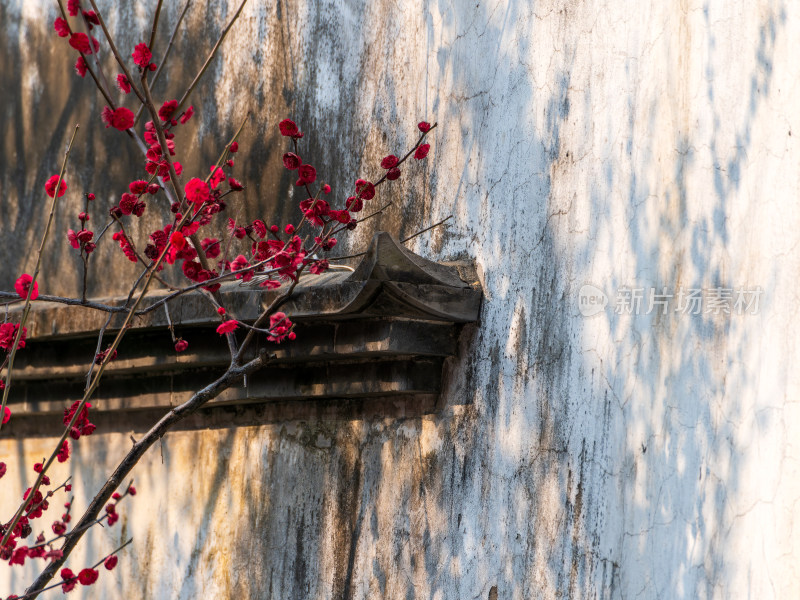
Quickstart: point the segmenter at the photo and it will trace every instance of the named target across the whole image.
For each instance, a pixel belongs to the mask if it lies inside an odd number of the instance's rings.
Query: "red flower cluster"
[[[107,515],[107,522],[109,526],[113,526],[117,522],[119,518],[119,514],[116,512],[116,508],[115,503],[109,503],[105,508]]]
[[[73,33],[70,37],[69,44],[76,50],[84,54],[91,54],[95,52],[99,49],[99,43],[97,39],[93,37],[91,39],[84,33]]]
[[[395,180],[401,176],[401,172],[397,165],[399,164],[399,159],[394,155],[388,155],[382,159],[381,163],[381,167],[387,170],[386,177],[389,180]]]
[[[96,245],[91,241],[93,237],[93,231],[84,229],[80,229],[77,233],[70,228],[67,233],[67,237],[70,244],[73,248],[78,249],[89,254],[96,248]]]
[[[147,121],[145,125],[144,139],[149,146],[146,155],[147,160],[145,166],[145,170],[152,175],[156,174],[165,180],[169,180],[171,175],[168,161],[163,156],[163,149],[159,142],[156,127],[153,121]],[[175,155],[174,144],[173,140],[175,134],[168,130],[168,126],[177,122],[173,120],[168,123],[164,133],[166,140],[167,150],[171,156]],[[171,162],[177,176],[181,175],[182,171],[182,166],[180,162],[176,161]]]
[[[236,271],[240,271],[248,268],[251,266],[247,258],[242,255],[238,255],[231,264],[231,270],[235,272]],[[240,279],[245,282],[250,281],[253,277],[253,271],[245,271],[247,272],[237,274],[235,279]]]
[[[300,208],[308,220],[312,225],[322,227],[325,223],[324,217],[328,216],[330,213],[330,206],[326,200],[309,198],[300,202]]]
[[[107,349],[96,354],[94,362],[99,365],[103,363],[109,355],[110,348]],[[114,350],[110,355],[109,359],[107,360],[112,361],[116,359],[118,354],[117,350]]]
[[[8,352],[10,352],[19,328],[19,324],[9,323],[0,324],[0,347]],[[28,330],[23,326],[21,338],[16,348],[20,349],[25,347],[25,338]]]
[[[55,194],[56,188],[58,184],[59,175],[52,175],[45,184],[45,188],[46,192],[49,197],[53,198]],[[68,187],[66,182],[63,178],[58,190],[58,197],[62,197],[65,193]]]
[[[123,107],[119,107],[113,110],[107,106],[102,111],[101,115],[103,123],[106,123],[106,128],[113,126],[115,128],[121,131],[125,131],[134,126],[134,114],[130,109]]]
[[[32,488],[28,488],[23,495],[23,500],[28,500],[25,504],[26,516],[29,519],[33,519],[40,518],[45,510],[49,509],[49,503],[42,494],[40,490],[36,490],[31,497]]]
[[[126,236],[121,232],[116,232],[112,235],[112,239],[118,242],[125,255],[130,261],[135,263],[138,262],[135,251],[134,250]]]
[[[89,414],[88,410],[92,405],[87,402],[82,408],[70,430],[70,437],[75,440],[79,439],[82,435],[89,436],[95,431],[96,426],[89,421]],[[69,408],[64,410],[63,425],[68,426],[81,402],[76,400]]]
[[[329,267],[329,261],[325,259],[322,259],[312,263],[309,269],[312,274],[321,274],[325,272]]]
[[[54,24],[54,28],[59,37],[68,37],[70,34],[70,30],[67,21],[60,17],[56,17]]]
[[[118,207],[120,211],[123,215],[128,215],[132,214],[138,217],[141,217],[146,208],[145,202],[139,200],[135,194],[127,193],[123,193],[120,201]]]
[[[359,179],[355,182],[356,192],[358,197],[364,200],[371,200],[375,195],[375,187],[371,182]]]
[[[61,446],[57,455],[57,459],[59,463],[65,462],[69,459],[70,453],[70,448],[68,443],[65,439]]]
[[[198,178],[192,178],[186,183],[184,190],[187,201],[196,205],[201,205],[210,200],[210,191],[208,185],[202,180]]]
[[[296,140],[302,138],[304,134],[300,132],[295,122],[289,119],[285,119],[279,123],[280,134],[286,137],[291,137]]]
[[[75,70],[77,74],[81,77],[85,77],[86,73],[88,69],[88,65],[83,57],[84,56],[79,56],[75,64]]]
[[[78,582],[77,578],[71,569],[67,568],[63,568],[60,573],[62,580],[61,588],[63,593],[66,593],[71,591],[76,587]]]
[[[152,57],[152,54],[148,46],[144,42],[136,45],[133,53],[132,54],[134,61],[141,69],[148,68]]]
[[[178,106],[178,101],[174,99],[164,102],[158,111],[158,114],[161,120],[165,122],[169,121],[172,115]]]
[[[130,93],[131,89],[131,84],[125,74],[121,73],[117,75],[117,85],[120,90],[121,91],[126,94]]]
[[[92,585],[97,581],[99,574],[97,570],[89,568],[82,569],[77,576],[69,568],[65,568],[60,571],[62,581],[61,586],[64,593],[70,592],[76,587],[77,583],[86,586]]]
[[[15,290],[20,297],[27,298],[31,284],[33,280],[29,274],[23,274],[15,281]],[[33,288],[30,294],[30,300],[36,300],[38,297],[38,283],[33,282]]]
[[[216,330],[218,334],[223,335],[231,332],[238,328],[238,321],[231,319],[233,320],[228,320],[219,325]]]
[[[208,259],[212,259],[218,257],[221,251],[219,240],[215,238],[204,238],[201,242],[201,247],[205,254]]]
[[[277,312],[270,316],[270,322],[269,333],[267,338],[268,340],[276,343],[280,343],[287,338],[291,340],[295,339],[296,336],[292,330],[294,325],[283,312]]]

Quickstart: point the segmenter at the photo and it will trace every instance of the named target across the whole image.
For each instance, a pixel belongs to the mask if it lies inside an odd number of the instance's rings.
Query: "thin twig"
[[[401,243],[405,243],[418,236],[426,232],[443,224],[447,221],[452,218],[452,214],[446,218],[422,230],[421,230],[410,236],[401,240]],[[348,259],[357,258],[366,255],[367,251],[344,256],[332,257],[326,259],[328,260],[344,260]]]
[[[418,236],[445,223],[447,221],[452,218],[452,214],[444,219],[412,235],[401,240],[401,243],[405,243]]]
[[[176,112],[179,112],[215,56],[217,50],[227,35],[229,31],[238,18],[247,1],[243,0],[232,18],[222,32],[220,37],[211,51],[203,66],[179,101]]]
[[[158,26],[161,9],[163,0],[159,0],[155,11],[148,48],[152,51]]]
[[[102,344],[105,332],[111,321],[113,314],[109,314],[106,319],[105,322],[98,333],[97,340],[96,349],[89,367],[87,374],[85,386],[85,392],[89,388],[94,370],[94,367],[96,363],[96,358],[102,350]],[[123,310],[127,310],[124,307]]]
[[[85,302],[80,299],[40,294],[35,302],[54,302],[69,305],[82,306],[106,312],[123,312],[126,310],[122,307],[116,307],[90,301]],[[10,292],[0,292],[0,298],[11,298],[21,302],[22,300],[16,293]]]
[[[173,344],[176,343],[176,337],[175,337],[173,325],[171,320],[169,311],[168,307],[168,303],[164,303],[164,309],[167,322],[168,326],[171,336]]]

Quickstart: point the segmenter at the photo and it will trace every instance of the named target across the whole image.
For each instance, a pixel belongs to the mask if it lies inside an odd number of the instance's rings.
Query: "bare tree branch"
[[[201,408],[204,404],[235,384],[244,377],[261,369],[269,360],[265,353],[241,366],[232,366],[219,378],[194,394],[188,401],[172,409],[153,426],[143,437],[136,442],[128,453],[120,462],[114,472],[91,502],[73,530],[65,536],[65,541],[62,547],[63,556],[49,564],[26,591],[27,597],[36,598],[62,566],[66,558],[85,533],[85,525],[97,519],[98,515],[114,492],[121,484],[147,450],[157,441],[174,425]]]

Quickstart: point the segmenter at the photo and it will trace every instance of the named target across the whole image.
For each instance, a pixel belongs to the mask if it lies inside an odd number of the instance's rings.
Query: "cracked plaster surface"
[[[125,510],[123,528],[134,536],[134,555],[97,584],[104,597],[140,597],[458,598],[784,598],[798,595],[799,404],[796,362],[798,243],[798,81],[796,65],[800,24],[797,4],[770,0],[660,3],[588,2],[286,2],[249,4],[200,95],[196,140],[210,156],[216,131],[231,132],[246,109],[254,111],[254,123],[243,139],[253,152],[245,169],[250,185],[242,210],[249,218],[286,205],[292,187],[279,177],[276,122],[288,114],[304,126],[315,163],[334,165],[333,190],[347,190],[357,175],[377,176],[377,159],[412,142],[417,120],[439,121],[428,164],[409,169],[390,194],[398,205],[374,225],[402,237],[453,213],[448,229],[415,239],[411,249],[434,260],[474,259],[487,295],[479,323],[450,369],[438,414],[382,419],[286,421],[239,429],[173,433],[135,471],[140,494]],[[764,291],[758,315],[616,314],[615,295],[623,286],[665,289],[760,286]],[[72,469],[78,506],[124,451],[128,435],[108,433],[77,449]],[[22,52],[21,30],[45,37],[34,2],[3,1],[6,47]],[[17,229],[31,228],[37,218],[23,202],[33,194],[31,180],[9,167],[0,170]],[[578,313],[578,291],[587,282],[605,291],[611,305],[591,319]],[[36,104],[54,57],[42,53],[18,101]],[[190,20],[193,30],[210,34],[233,10],[234,2],[221,2]],[[121,532],[95,532],[74,560],[82,565],[111,548]],[[0,455],[39,459],[48,440],[1,441]],[[136,28],[145,29],[145,10],[123,12],[111,23],[133,42]],[[354,250],[370,239],[373,228],[363,227],[347,243]],[[19,144],[32,119],[26,111],[16,134]],[[6,282],[22,267],[9,258]],[[75,281],[52,282],[66,294]],[[7,476],[4,489],[26,486]],[[65,268],[53,258],[49,273]]]

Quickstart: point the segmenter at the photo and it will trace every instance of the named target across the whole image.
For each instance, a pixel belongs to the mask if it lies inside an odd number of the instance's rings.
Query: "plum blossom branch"
[[[145,100],[141,92],[135,84],[125,62],[122,58],[117,49],[112,37],[108,31],[104,20],[101,13],[97,7],[95,0],[90,0],[90,3],[97,16],[102,30],[109,44],[109,46],[117,62],[127,79],[132,89],[141,102],[144,104]]]
[[[303,264],[297,272],[297,277],[292,282],[287,291],[280,296],[274,299],[267,308],[265,308],[250,328],[236,355],[232,360],[233,364],[238,364],[252,341],[252,339],[268,318],[284,303],[288,300],[299,282],[299,276],[305,267]]]
[[[17,600],[24,600],[36,598],[40,593],[63,585],[63,581],[59,581],[59,582],[42,588],[37,590],[27,592],[23,595],[17,597]],[[132,543],[133,538],[130,539],[115,549],[114,551],[107,555],[90,567],[90,569],[96,569],[110,557],[114,556],[130,544]]]
[[[178,289],[172,293],[137,311],[134,316],[142,316],[154,310],[164,304],[182,295],[204,287],[230,280],[242,275],[255,271],[260,267],[267,264],[270,260],[264,260],[244,268],[228,272],[213,278]],[[85,307],[108,313],[123,313],[130,310],[124,306],[113,306],[100,303],[73,298],[40,294],[36,302],[53,302],[68,305]],[[0,298],[9,298],[17,302],[22,301],[16,293],[10,292],[0,292]],[[267,275],[279,272],[282,268],[274,268],[258,272],[259,275]]]
[[[108,500],[137,463],[143,454],[175,424],[195,412],[206,403],[237,383],[244,377],[261,369],[269,360],[265,352],[242,366],[231,365],[225,373],[213,382],[197,392],[186,402],[172,409],[135,443],[89,505],[73,530],[65,536],[65,541],[62,547],[63,556],[49,564],[26,591],[30,598],[34,598],[40,593],[62,565],[71,551],[80,540],[85,532],[81,527],[96,519]]]
[[[76,527],[68,532],[66,531],[48,540],[28,546],[29,549],[51,545],[58,540],[67,537],[71,531],[72,532],[84,531],[109,519],[112,512],[106,511],[103,515],[93,521],[81,526],[81,528]],[[123,498],[129,495],[133,489],[133,480],[131,480],[124,492],[113,497],[115,498],[114,505],[118,504]],[[54,492],[65,486],[66,482],[54,490],[51,491]]]
[[[416,153],[423,141],[431,131],[437,127],[438,123],[433,123],[429,128],[424,131],[423,130],[421,135],[414,146],[399,160],[395,166],[397,168],[409,159],[412,155]],[[382,184],[388,177],[388,171],[374,184],[376,187]]]
[[[160,146],[162,150],[162,155],[168,166],[170,177],[170,182],[173,188],[176,199],[180,199],[182,195],[180,191],[181,185],[168,149],[167,142],[158,112],[153,101],[148,82],[146,79],[142,79],[142,85],[144,93],[143,102],[150,113],[155,129]]]
[[[89,399],[98,386],[107,365],[115,355],[117,349],[149,287],[159,266],[165,258],[170,246],[168,243],[156,261],[144,271],[148,274],[144,281],[142,290],[133,305],[129,310],[121,327],[102,359],[98,370],[84,393],[83,397],[61,436],[55,448],[44,465],[30,493],[35,495],[47,471],[58,454],[69,433]],[[22,515],[25,505],[24,500],[13,519],[10,527],[0,542],[0,546],[4,546]],[[188,218],[188,214],[183,217],[180,225],[182,226]],[[132,289],[131,295],[138,284],[138,280]],[[57,192],[61,187],[55,187]],[[33,289],[32,283],[29,289]]]
[[[37,260],[33,276],[29,286],[22,315],[16,335],[12,344],[5,376],[5,386],[0,404],[0,414],[4,414],[10,389],[13,365],[17,349],[24,331],[24,326],[30,310],[32,297],[40,269],[43,255],[44,247],[49,235],[59,197],[66,192],[66,184],[62,185],[69,157],[79,126],[76,124],[71,138],[65,153],[60,172],[55,186],[48,220],[44,230],[37,255]],[[0,545],[4,545],[7,541],[8,534],[6,534]],[[2,427],[2,419],[0,419],[0,430]]]
[[[108,92],[100,82],[97,77],[94,71],[86,60],[84,52],[79,51],[80,58],[94,81],[96,86],[101,93],[108,104],[114,109],[115,105]],[[62,18],[66,24],[67,29],[70,34],[72,34],[72,30],[68,22],[66,12],[63,5],[63,0],[57,0]]]
[[[184,7],[174,27],[164,54],[153,77],[152,76],[151,88],[155,85],[166,63],[174,43],[174,40],[185,15],[190,5],[191,0],[186,0]],[[143,104],[139,106],[134,119],[134,126],[138,123],[139,119],[144,108]],[[150,49],[153,45],[153,41],[151,40]]]
[[[214,287],[223,277],[235,277],[249,274],[264,266],[271,266],[275,268],[259,274],[266,275],[277,271],[284,277],[292,280],[284,293],[274,299],[268,308],[263,310],[253,325],[242,324],[248,331],[242,344],[237,351],[234,330],[239,322],[232,319],[224,322],[217,330],[219,334],[226,334],[232,356],[230,364],[224,375],[202,390],[194,394],[188,402],[170,411],[138,442],[134,441],[134,446],[90,504],[76,529],[66,535],[62,556],[57,558],[57,563],[51,563],[29,589],[25,597],[36,597],[64,561],[88,527],[98,522],[97,514],[115,488],[138,461],[144,452],[162,436],[175,423],[195,411],[204,404],[268,363],[266,352],[262,350],[257,358],[245,363],[245,353],[251,346],[256,333],[267,333],[274,342],[288,336],[284,332],[289,331],[288,338],[293,339],[294,334],[290,329],[292,325],[287,316],[275,311],[286,302],[294,291],[307,266],[312,273],[322,273],[328,266],[327,260],[317,258],[315,251],[320,248],[330,250],[337,241],[330,236],[338,231],[355,228],[356,224],[381,213],[382,209],[357,221],[348,213],[362,210],[361,199],[368,200],[375,196],[373,184],[362,180],[356,181],[356,196],[348,198],[346,210],[330,211],[327,202],[320,202],[319,192],[330,193],[330,187],[325,185],[314,196],[308,184],[314,181],[316,173],[312,165],[302,165],[301,177],[297,185],[304,185],[309,200],[300,204],[304,214],[298,225],[297,230],[307,222],[313,226],[322,228],[314,239],[314,243],[309,249],[309,234],[302,240],[302,234],[295,235],[296,228],[288,224],[285,231],[289,238],[285,243],[277,234],[277,226],[270,228],[275,239],[263,243],[266,249],[262,249],[253,232],[263,240],[266,236],[266,225],[259,219],[251,225],[235,228],[235,236],[240,239],[248,238],[253,243],[251,251],[245,251],[256,264],[249,266],[246,256],[239,256],[229,265],[224,255],[219,267],[223,275],[213,278],[216,273],[208,268],[208,259],[219,257],[219,246],[213,252],[206,249],[219,244],[218,240],[205,240],[200,244],[196,234],[197,228],[208,223],[210,217],[225,208],[225,203],[220,201],[227,193],[217,189],[220,181],[216,172],[229,153],[237,152],[233,145],[243,126],[239,128],[233,141],[226,146],[217,164],[203,182],[199,179],[190,180],[185,189],[182,185],[179,176],[181,169],[169,158],[171,151],[166,138],[173,139],[170,127],[177,125],[175,119],[169,120],[170,113],[181,108],[193,91],[215,55],[221,43],[243,10],[246,0],[242,1],[234,16],[225,28],[203,66],[179,101],[170,100],[158,112],[150,90],[158,74],[149,83],[146,70],[140,60],[136,61],[142,69],[141,86],[142,94],[134,83],[97,10],[95,2],[91,0],[92,6],[118,63],[142,103],[141,112],[145,107],[153,118],[152,127],[148,122],[148,132],[144,137],[153,152],[160,150],[158,174],[164,166],[169,174],[171,191],[164,181],[165,177],[160,178],[160,185],[168,199],[173,196],[173,212],[180,213],[162,230],[158,230],[151,235],[152,242],[144,253],[150,261],[131,289],[124,307],[120,310],[113,306],[114,312],[126,312],[124,322],[108,349],[100,353],[106,323],[98,338],[98,351],[94,360],[100,365],[95,373],[94,362],[87,376],[87,383],[83,398],[79,401],[60,441],[59,446],[65,443],[67,434],[74,425],[78,416],[87,406],[87,402],[96,389],[108,363],[114,355],[126,331],[130,327],[135,316],[150,311],[163,304],[171,330],[172,326],[168,310],[168,302],[181,294],[199,289],[216,304],[218,296],[208,288]],[[184,259],[184,274],[197,284],[177,291],[143,308],[148,289],[154,279],[163,282],[170,289],[174,289],[161,280],[157,273],[163,263],[173,264],[177,256]],[[395,156],[386,157],[394,161],[391,166],[381,166],[389,171],[375,185],[379,185],[386,179],[396,179],[400,172],[396,167],[413,155],[418,159],[426,156],[429,146],[420,147],[424,134],[411,151],[399,161]],[[41,469],[40,476],[29,492],[35,494],[42,483],[42,477],[55,458],[53,453]],[[162,4],[159,0],[153,22],[150,38],[150,47],[154,42]],[[126,131],[146,154],[147,147],[131,126]],[[181,251],[186,245],[186,237],[193,243],[186,250],[196,251],[195,256],[178,256],[177,251]],[[228,180],[231,190],[241,191],[243,186],[231,176]],[[295,142],[302,136],[294,123],[287,120],[293,126],[296,134],[284,133],[281,125],[283,135],[290,135]],[[30,291],[26,295],[25,315],[27,316],[34,293]],[[137,259],[145,263],[126,238],[126,244],[123,248],[130,258],[127,248],[129,245]],[[80,304],[97,310],[102,308],[101,302],[90,306],[83,297]],[[421,123],[419,129],[425,134],[432,128],[426,123]],[[180,117],[183,122],[190,117],[193,110],[189,109]],[[157,68],[149,63],[150,52],[148,48],[146,64],[148,70]],[[107,96],[98,79],[93,75],[96,84],[103,94]],[[199,191],[198,186],[205,186],[205,199]],[[71,581],[72,574],[69,570],[69,576],[62,574],[62,579]],[[225,162],[233,169],[233,156]],[[224,307],[219,305],[219,315],[225,315]],[[270,322],[269,329],[262,327],[268,318]],[[148,172],[152,172],[150,168],[155,161],[147,162]],[[276,280],[271,280],[269,285],[279,286]],[[15,342],[20,340],[22,334],[18,332]],[[213,182],[209,191],[208,184],[213,176]],[[351,208],[351,201],[357,204],[357,208]],[[143,192],[137,192],[136,202]],[[223,170],[220,176],[225,181],[225,174]],[[126,116],[133,116],[126,108]],[[200,265],[204,271],[198,275]],[[198,281],[200,276],[205,277],[202,282]],[[234,236],[233,229],[229,244]],[[196,263],[195,258],[199,258],[200,264]],[[56,22],[56,28],[58,32],[60,27]],[[171,38],[167,55],[172,44]],[[123,227],[120,235],[125,235]],[[130,184],[145,183],[136,181]],[[164,125],[161,121],[170,121]],[[120,202],[120,214],[123,206]],[[18,513],[14,519],[20,519]],[[137,45],[137,52],[142,52]],[[189,4],[187,0],[185,12]],[[81,253],[85,247],[81,245]],[[141,211],[135,214],[141,216]]]
[[[111,87],[105,75],[99,56],[99,49],[95,49],[91,56],[92,56],[97,72],[102,80],[104,88],[110,96]],[[84,25],[87,37],[90,37],[91,26],[85,13],[81,12],[81,19]],[[88,62],[86,62],[87,70],[89,66]]]

